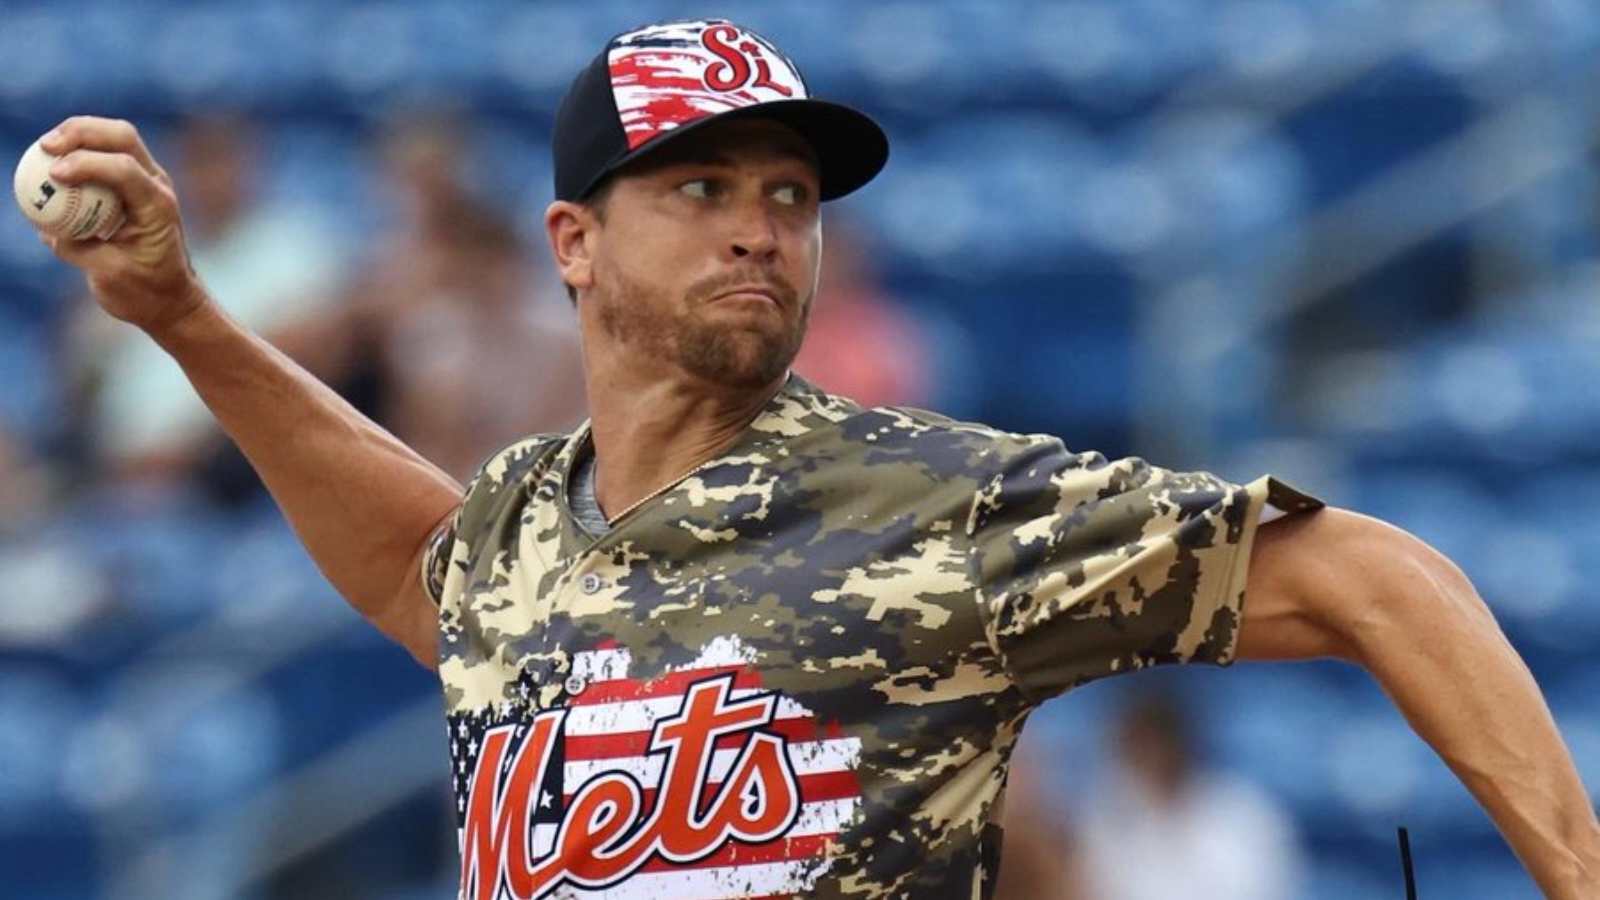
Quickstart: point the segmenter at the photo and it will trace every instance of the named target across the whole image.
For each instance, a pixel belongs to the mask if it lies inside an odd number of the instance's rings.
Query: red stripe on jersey
[[[803,803],[855,798],[860,795],[859,783],[853,771],[815,773],[798,777],[801,798]],[[643,808],[654,808],[658,788],[650,787],[643,791]],[[707,783],[702,796],[712,797],[723,787],[721,782]],[[563,799],[563,803],[570,804],[581,785],[575,784]]]
[[[651,734],[650,730],[598,735],[566,735],[565,742],[566,760],[608,759],[624,757],[643,757],[648,753]],[[783,737],[792,744],[817,741],[825,737],[812,717],[777,720],[759,730]],[[742,747],[748,737],[747,733],[722,735],[714,742],[717,749]]]
[[[830,844],[837,840],[837,833],[779,839],[758,845],[731,842],[704,858],[690,863],[675,863],[656,857],[642,867],[639,872],[655,872],[791,861],[827,856]]]
[[[681,696],[692,683],[713,676],[735,673],[733,690],[759,689],[762,685],[760,675],[741,664],[673,672],[652,680],[620,679],[591,682],[586,688],[569,702],[570,706],[587,706],[616,702]]]

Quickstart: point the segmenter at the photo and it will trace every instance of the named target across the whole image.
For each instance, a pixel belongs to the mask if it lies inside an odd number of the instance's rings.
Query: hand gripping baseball
[[[86,116],[68,118],[40,141],[44,150],[61,158],[50,169],[50,176],[63,184],[98,182],[118,194],[124,207],[127,222],[107,241],[81,241],[41,234],[41,238],[58,257],[82,270],[99,305],[111,315],[150,332],[165,328],[208,301],[190,264],[184,242],[177,199],[171,178],[154,160],[134,126],[125,121]]]

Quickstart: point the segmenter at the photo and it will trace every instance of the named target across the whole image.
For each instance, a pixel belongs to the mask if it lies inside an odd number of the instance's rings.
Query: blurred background
[[[1247,479],[1265,472],[1412,530],[1463,564],[1540,680],[1590,787],[1600,787],[1600,532],[1600,193],[1600,9],[1586,0],[1302,0],[704,4],[631,0],[581,2],[7,2],[0,3],[0,157],[11,159],[63,116],[86,112],[134,120],[178,182],[196,265],[225,306],[460,480],[518,434],[569,427],[584,415],[572,314],[550,269],[539,220],[551,195],[548,129],[566,83],[612,33],[658,18],[727,14],[769,36],[797,60],[817,93],[864,107],[891,132],[893,159],[874,184],[828,210],[826,278],[800,371],[836,391],[1064,437],[1068,445]],[[451,898],[456,862],[440,701],[434,679],[360,621],[322,580],[247,466],[215,429],[173,363],[85,298],[82,279],[47,253],[20,214],[0,214],[0,895],[28,899]],[[1404,896],[1394,828],[1409,827],[1423,897],[1536,897],[1491,823],[1369,680],[1350,667],[1321,663],[1152,672],[1089,686],[1043,708],[1028,726],[1011,792],[1007,897],[1106,897],[1328,898]]]

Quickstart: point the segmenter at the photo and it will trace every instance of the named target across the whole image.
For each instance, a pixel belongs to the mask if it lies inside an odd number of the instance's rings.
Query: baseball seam
[[[73,224],[80,206],[82,192],[79,187],[74,186],[62,190],[66,195],[66,209],[55,229],[58,233],[68,235],[75,233],[76,229]]]
[[[105,202],[97,199],[89,209],[87,214],[72,232],[73,237],[80,240],[93,234],[101,226]]]

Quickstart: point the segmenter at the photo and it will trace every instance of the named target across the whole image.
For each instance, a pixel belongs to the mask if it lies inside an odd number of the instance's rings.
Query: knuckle
[[[98,117],[87,115],[76,115],[69,118],[66,123],[72,135],[80,138],[85,137],[93,131],[100,120]]]
[[[51,177],[61,179],[70,183],[77,178],[83,159],[78,150],[69,150],[58,158],[55,164],[51,169]]]

